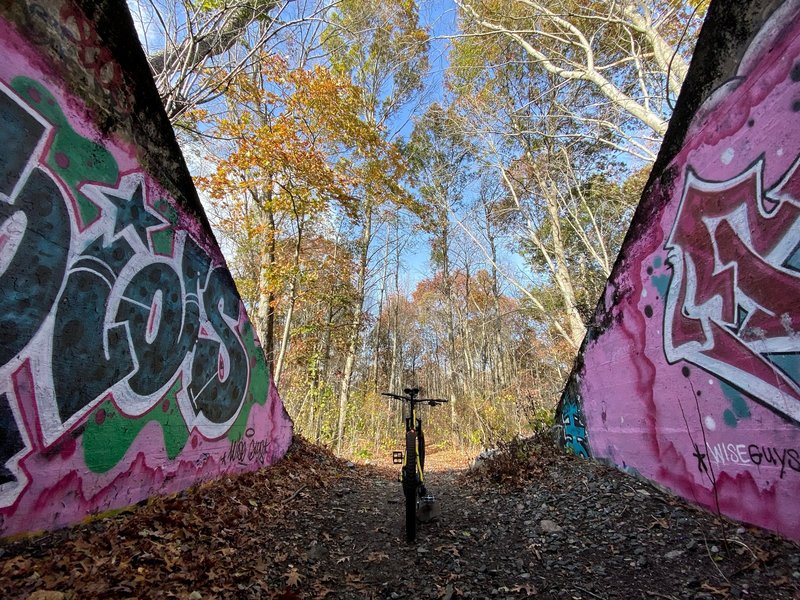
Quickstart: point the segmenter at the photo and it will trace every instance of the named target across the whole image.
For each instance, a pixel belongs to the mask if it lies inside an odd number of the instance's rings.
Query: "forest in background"
[[[401,431],[401,407],[379,394],[417,384],[428,397],[446,398],[450,403],[427,414],[428,437],[438,445],[473,450],[550,425],[557,402],[629,224],[683,82],[707,4],[705,0],[167,0],[127,0],[163,101],[194,175],[216,235],[260,339],[282,397],[299,433],[344,455],[366,459],[395,447]]]

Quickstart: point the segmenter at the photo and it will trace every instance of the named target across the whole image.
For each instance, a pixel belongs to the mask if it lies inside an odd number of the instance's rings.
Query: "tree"
[[[453,120],[439,104],[434,103],[416,123],[406,150],[412,163],[413,177],[422,200],[431,216],[423,222],[423,229],[431,235],[431,263],[441,275],[442,294],[447,308],[447,349],[448,381],[447,392],[453,435],[456,435],[456,402],[468,389],[456,350],[456,315],[453,291],[451,260],[452,225],[450,216],[460,201],[469,176],[470,148],[460,131],[452,127]]]
[[[330,17],[330,25],[323,34],[322,42],[329,51],[332,69],[364,91],[358,107],[364,121],[383,133],[385,140],[392,120],[405,105],[412,101],[423,86],[423,78],[427,68],[427,34],[419,25],[418,9],[414,0],[341,0]],[[358,243],[359,261],[356,275],[358,299],[353,309],[349,343],[339,395],[339,418],[337,428],[337,451],[341,450],[354,369],[360,346],[369,265],[370,249],[373,240],[375,211],[384,201],[400,205],[411,205],[411,198],[402,188],[385,176],[398,173],[402,160],[398,151],[393,167],[384,160],[367,155],[358,156],[359,167],[364,174],[359,208],[361,233]]]
[[[198,133],[191,112],[220,99],[237,76],[250,70],[263,54],[284,41],[284,36],[301,24],[317,21],[325,16],[329,3],[324,1],[296,3],[291,0],[211,0],[172,2],[160,0],[140,0],[129,3],[137,21],[144,30],[143,42],[149,63],[166,111],[173,125]]]
[[[577,104],[563,105],[559,115],[582,126],[571,132],[557,134],[598,140],[613,149],[628,152],[642,160],[653,161],[658,144],[665,133],[671,109],[670,99],[677,97],[688,69],[685,48],[689,49],[698,27],[692,18],[698,10],[671,0],[590,0],[456,0],[462,19],[468,54],[461,57],[461,68],[467,68],[471,59],[495,61],[489,68],[503,68],[519,50],[538,72],[551,76],[553,90],[561,88],[581,91],[581,95],[571,94]]]
[[[254,308],[258,329],[270,366],[274,364],[275,308],[282,291],[288,287],[288,299],[278,365],[282,365],[289,339],[292,314],[299,290],[299,272],[304,233],[310,221],[324,216],[335,204],[337,209],[355,219],[356,193],[362,186],[346,153],[359,153],[380,157],[391,156],[391,149],[384,145],[375,129],[360,119],[354,109],[359,103],[360,90],[319,66],[308,69],[290,69],[285,60],[272,56],[261,56],[261,71],[238,77],[226,95],[230,109],[228,116],[212,120],[214,133],[233,142],[225,154],[218,158],[215,174],[197,181],[226,209],[227,217],[218,221],[218,225],[234,242],[242,237],[242,223],[248,224],[246,238],[247,257],[257,261],[248,268],[250,273],[258,273]],[[281,234],[292,241],[288,264],[279,260]],[[255,242],[262,251],[255,256],[250,250]]]

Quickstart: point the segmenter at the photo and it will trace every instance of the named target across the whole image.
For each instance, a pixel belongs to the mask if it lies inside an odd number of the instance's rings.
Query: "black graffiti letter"
[[[53,305],[64,278],[70,238],[70,219],[61,192],[54,182],[41,169],[34,169],[12,206],[0,201],[0,221],[6,221],[17,213],[25,218],[25,230],[13,257],[0,277],[0,338],[4,341],[0,347],[0,365],[5,364],[24,347],[38,330]]]
[[[53,333],[53,382],[60,416],[63,423],[91,402],[100,394],[133,371],[134,366],[124,325],[119,324],[105,329],[104,324],[109,296],[119,273],[133,255],[133,250],[124,238],[119,238],[109,246],[102,247],[102,237],[91,244],[71,267],[66,286],[58,305]]]
[[[44,132],[44,126],[6,94],[0,91],[0,139],[4,145],[0,154],[0,192],[10,197]]]
[[[14,257],[6,257],[6,267],[0,276],[0,338],[3,342],[0,348],[0,365],[5,364],[23,348],[37,331],[52,306],[62,282],[66,265],[70,234],[69,216],[61,192],[52,180],[41,170],[35,168],[12,205],[0,200],[0,229],[7,228],[6,235],[20,235],[18,239],[6,244],[5,250],[0,250],[0,254],[14,252]],[[44,126],[6,94],[0,91],[0,136],[3,146],[0,156],[0,193],[10,198],[20,181],[35,149],[45,132]],[[24,227],[24,232],[8,231]],[[13,218],[18,223],[12,224],[8,221]]]
[[[209,321],[221,339],[227,354],[224,371],[224,375],[220,378],[220,344],[212,340],[199,338],[195,349],[191,383],[188,387],[189,394],[197,411],[201,411],[213,423],[224,423],[235,415],[244,398],[249,370],[248,357],[237,334],[230,328],[223,318],[223,314],[236,321],[239,315],[240,300],[230,274],[224,269],[216,269],[210,274],[208,283],[203,295],[203,301]]]
[[[140,395],[149,395],[157,391],[171,379],[185,357],[195,344],[199,332],[200,312],[198,300],[199,281],[207,275],[210,264],[208,257],[188,236],[184,248],[182,269],[186,291],[186,299],[181,297],[181,285],[179,277],[172,267],[161,263],[155,263],[146,266],[133,277],[124,294],[116,320],[129,322],[131,338],[139,363],[138,371],[128,381],[133,392]],[[159,306],[153,306],[158,291],[160,298]],[[157,332],[153,335],[154,319],[158,319]],[[153,339],[148,342],[148,333]]]
[[[132,344],[138,360],[138,371],[129,380],[132,391],[140,395],[148,395],[155,392],[168,382],[180,364],[189,348],[188,340],[181,340],[183,317],[183,301],[179,276],[171,266],[161,263],[154,263],[145,266],[133,276],[123,295],[116,317],[117,322],[128,322]],[[195,332],[198,324],[193,324]]]

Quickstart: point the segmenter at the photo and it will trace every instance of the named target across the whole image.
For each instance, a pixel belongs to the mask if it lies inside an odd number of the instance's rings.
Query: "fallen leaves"
[[[173,497],[158,498],[124,516],[50,534],[39,540],[0,544],[0,585],[4,598],[59,600],[44,593],[68,591],[67,598],[97,598],[172,597],[193,600],[219,598],[271,598],[280,600],[383,597],[455,599],[465,597],[643,597],[649,592],[665,592],[658,597],[719,597],[723,592],[742,590],[742,581],[748,582],[747,597],[791,597],[800,582],[800,555],[796,546],[765,534],[741,529],[739,541],[727,538],[728,555],[721,537],[709,541],[719,546],[713,562],[706,554],[703,534],[720,525],[713,516],[662,498],[654,488],[630,501],[623,493],[644,485],[626,475],[589,462],[545,453],[534,458],[536,469],[524,471],[524,477],[542,477],[526,487],[489,485],[485,476],[459,478],[446,473],[432,473],[429,485],[444,509],[440,521],[420,526],[419,543],[410,547],[403,539],[403,506],[390,501],[402,497],[395,470],[383,472],[375,468],[350,468],[323,451],[298,441],[284,462],[262,472],[214,482]],[[546,534],[540,525],[546,519],[558,525],[562,531]],[[677,561],[663,559],[672,549],[682,553]],[[616,519],[624,511],[626,524],[620,527]],[[718,573],[724,572],[733,588]]]
[[[300,570],[295,567],[276,572],[277,566],[289,560],[289,549],[280,549],[280,543],[264,544],[264,523],[293,522],[284,511],[283,503],[302,496],[301,491],[320,489],[343,474],[347,468],[329,453],[297,438],[295,444],[280,465],[262,471],[202,484],[188,491],[168,497],[152,497],[146,505],[112,518],[47,535],[53,540],[25,540],[15,543],[20,555],[8,556],[9,546],[0,548],[0,584],[4,598],[48,600],[65,597],[59,589],[70,590],[70,597],[152,597],[161,593],[183,598],[220,597],[263,596],[254,588],[254,578],[260,578],[262,592],[274,592],[272,581],[280,579],[290,587],[303,585]]]

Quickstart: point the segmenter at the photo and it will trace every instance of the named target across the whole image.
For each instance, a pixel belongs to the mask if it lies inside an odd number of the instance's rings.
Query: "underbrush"
[[[542,431],[532,436],[526,437],[517,437],[505,442],[501,442],[493,449],[485,452],[478,456],[466,476],[472,480],[515,485],[524,483],[542,475],[545,469],[558,460],[566,458],[565,453],[554,442],[552,434],[548,431]]]

